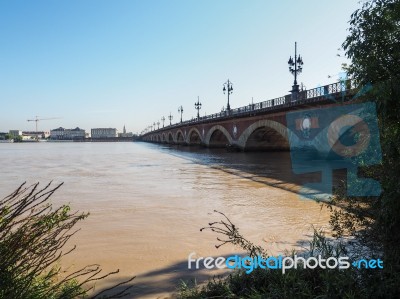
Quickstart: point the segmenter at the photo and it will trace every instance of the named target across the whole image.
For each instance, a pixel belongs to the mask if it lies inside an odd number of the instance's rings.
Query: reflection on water
[[[69,202],[74,210],[89,211],[91,216],[81,224],[82,230],[71,240],[70,245],[76,244],[78,248],[74,253],[64,258],[63,265],[72,265],[70,271],[87,264],[99,263],[108,271],[120,268],[119,278],[135,275],[135,298],[153,298],[172,291],[181,279],[188,279],[196,275],[200,281],[215,273],[208,271],[194,272],[187,269],[187,256],[194,251],[199,256],[217,256],[242,251],[230,246],[215,249],[216,235],[198,230],[209,222],[221,219],[212,210],[222,211],[236,224],[247,238],[265,247],[273,254],[281,253],[286,249],[299,248],[306,245],[312,230],[310,225],[323,226],[328,223],[328,213],[313,201],[300,200],[295,192],[304,181],[318,180],[318,175],[298,177],[291,173],[290,153],[228,153],[223,150],[196,149],[185,147],[180,149],[143,143],[42,143],[16,144],[1,144],[2,168],[0,184],[1,196],[6,196],[24,181],[46,183],[50,180],[66,183],[53,197],[54,204]],[[107,284],[97,285],[98,289]]]

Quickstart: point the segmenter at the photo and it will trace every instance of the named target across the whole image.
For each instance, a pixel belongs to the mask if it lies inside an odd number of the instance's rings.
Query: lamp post
[[[292,101],[294,101],[297,99],[297,95],[299,91],[299,86],[297,83],[297,75],[301,73],[302,71],[303,61],[300,55],[297,55],[297,42],[295,42],[295,52],[294,59],[290,56],[288,63],[289,67],[289,71],[294,75],[294,81],[291,92],[292,94]]]
[[[171,113],[170,114],[168,117],[170,121],[170,125],[172,125],[171,120],[172,122],[173,117]]]
[[[228,101],[227,104],[227,110],[230,111],[229,95],[232,93],[233,89],[232,82],[229,81],[229,78],[223,85],[223,93],[227,92]]]
[[[163,125],[163,129],[164,127],[165,117],[163,116],[161,119]]]
[[[158,120],[157,122],[158,130],[159,128],[160,122]]]
[[[156,128],[156,123],[154,121],[153,125],[154,131]]]
[[[195,101],[195,109],[197,109],[197,119],[198,119],[200,118],[199,111],[200,110],[202,105],[199,101],[199,96],[198,99],[197,104]]]
[[[182,119],[183,109],[182,104],[178,109],[178,113],[182,114],[181,115],[180,121],[182,124]]]

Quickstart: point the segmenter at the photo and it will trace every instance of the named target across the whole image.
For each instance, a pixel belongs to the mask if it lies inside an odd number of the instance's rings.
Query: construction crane
[[[38,140],[38,122],[44,120],[60,119],[59,117],[45,118],[39,119],[38,116],[35,116],[35,119],[28,119],[27,121],[29,122],[34,121],[36,126],[36,132],[35,130],[36,136],[36,140]]]

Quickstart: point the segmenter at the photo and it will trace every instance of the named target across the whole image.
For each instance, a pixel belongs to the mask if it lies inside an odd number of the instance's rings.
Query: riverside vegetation
[[[74,226],[80,221],[86,218],[89,214],[72,212],[67,204],[55,209],[48,200],[62,184],[54,186],[50,183],[43,188],[39,188],[39,183],[28,186],[24,183],[11,194],[0,201],[0,299],[41,299],[98,298],[119,298],[128,294],[129,285],[121,290],[113,292],[114,288],[119,287],[133,280],[133,277],[113,287],[91,295],[95,282],[106,278],[119,271],[103,274],[99,265],[88,265],[72,273],[63,273],[59,264],[61,258],[73,251],[75,247],[63,251],[64,244],[79,230],[74,230]]]
[[[347,197],[343,189],[339,188],[330,204],[322,204],[331,210],[330,222],[334,238],[326,238],[321,232],[315,231],[309,250],[303,254],[310,256],[320,255],[324,257],[346,255],[352,258],[380,258],[384,263],[384,269],[360,269],[351,267],[345,270],[329,269],[304,269],[300,267],[293,269],[282,275],[280,271],[256,269],[249,274],[239,270],[235,271],[226,278],[215,278],[202,287],[187,283],[180,284],[179,298],[362,298],[400,298],[400,151],[400,0],[369,0],[363,2],[362,6],[351,15],[349,33],[342,46],[347,56],[351,61],[351,65],[343,65],[349,76],[360,86],[372,86],[359,100],[376,101],[381,141],[382,155],[382,164],[371,167],[363,167],[360,172],[363,176],[378,179],[384,192],[378,197]],[[210,223],[207,228],[223,236],[217,238],[221,242],[217,247],[227,243],[232,243],[240,246],[247,251],[249,256],[259,255],[267,256],[266,252],[245,239],[224,214],[224,219],[218,222]]]

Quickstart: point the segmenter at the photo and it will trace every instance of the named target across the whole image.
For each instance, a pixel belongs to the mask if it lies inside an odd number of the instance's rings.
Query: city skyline
[[[197,113],[194,104],[199,96],[202,105],[200,115],[215,113],[226,107],[226,97],[221,90],[228,79],[234,83],[230,103],[232,109],[252,103],[272,99],[289,93],[294,80],[287,67],[287,61],[294,53],[294,44],[297,40],[298,50],[304,61],[304,69],[297,81],[309,88],[336,82],[341,71],[341,64],[347,62],[339,48],[346,36],[350,15],[358,6],[358,1],[342,1],[336,2],[309,1],[305,3],[285,1],[270,3],[263,1],[168,1],[120,1],[112,3],[107,1],[71,1],[65,2],[37,1],[33,3],[26,1],[4,2],[0,4],[0,36],[4,46],[0,50],[0,100],[4,108],[0,124],[0,132],[12,129],[35,130],[35,125],[26,121],[37,116],[44,118],[55,117],[61,118],[39,123],[38,130],[49,130],[56,127],[78,127],[87,129],[95,127],[109,127],[122,128],[124,124],[134,133],[140,132],[148,126],[173,113],[173,124],[181,119],[177,107],[183,106],[183,120],[192,119]]]

